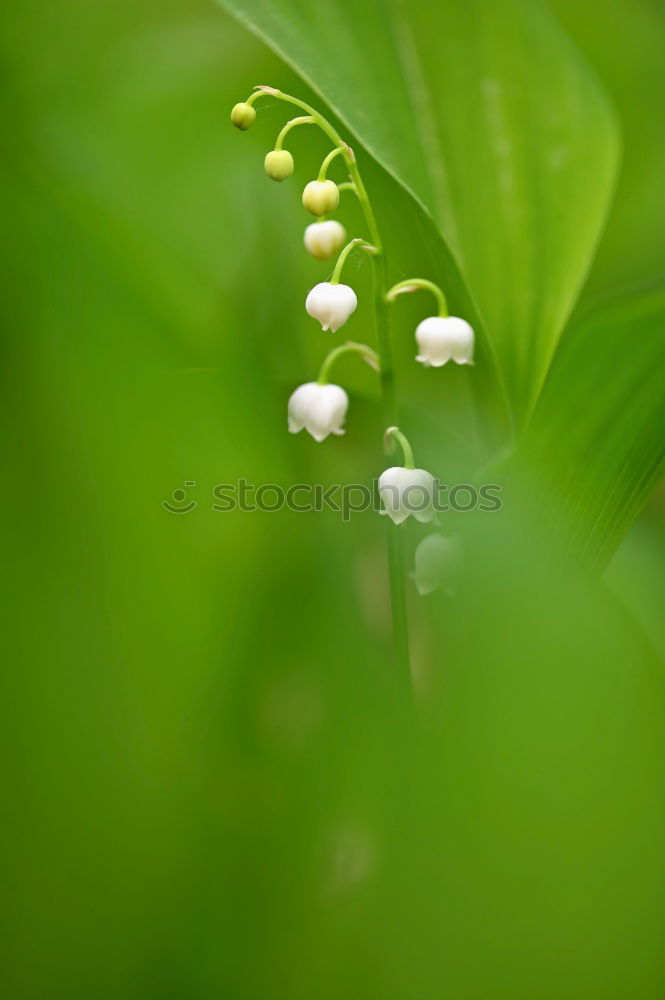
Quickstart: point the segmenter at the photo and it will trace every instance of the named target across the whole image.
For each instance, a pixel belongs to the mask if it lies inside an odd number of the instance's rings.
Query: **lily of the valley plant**
[[[386,451],[400,445],[405,465],[386,468],[377,481],[384,512],[396,527],[411,516],[422,523],[435,522],[434,477],[427,470],[416,468],[410,443],[395,423],[395,393],[388,307],[401,294],[423,289],[435,295],[438,314],[422,319],[415,332],[417,347],[416,360],[426,367],[438,368],[451,361],[459,365],[473,365],[474,331],[464,319],[448,315],[446,298],[440,287],[426,278],[409,278],[387,289],[385,252],[376,219],[353,151],[321,113],[302,101],[271,87],[261,86],[231,110],[231,121],[241,132],[251,128],[256,118],[255,104],[263,95],[295,106],[305,113],[286,122],[264,162],[266,175],[281,183],[294,173],[294,157],[283,145],[291,129],[303,125],[318,125],[333,146],[323,160],[317,177],[306,184],[302,194],[302,206],[319,220],[306,226],[303,245],[316,260],[328,260],[338,254],[330,280],[319,282],[306,296],[305,311],[320,323],[323,331],[337,332],[349,319],[358,305],[354,289],[340,280],[347,257],[356,250],[368,254],[373,262],[374,291],[373,300],[378,350],[350,341],[334,348],[324,359],[317,381],[305,383],[294,390],[288,402],[288,429],[293,434],[305,429],[317,443],[332,435],[342,435],[350,401],[344,388],[329,381],[330,370],[339,356],[352,351],[379,372],[383,412],[388,427],[385,434]],[[437,531],[424,538],[416,550],[414,580],[423,595],[439,587],[451,593],[460,547]],[[388,537],[390,586],[397,656],[408,678],[410,674],[401,539],[394,527]],[[367,235],[346,241],[346,230],[340,222],[326,217],[338,208],[341,190],[354,193],[364,214]],[[343,162],[349,177],[339,184],[327,177],[329,167],[337,157]]]

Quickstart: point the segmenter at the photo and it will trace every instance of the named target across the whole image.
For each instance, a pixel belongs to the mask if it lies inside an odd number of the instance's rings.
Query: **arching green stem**
[[[263,93],[268,91],[264,88],[260,87],[258,88],[254,88],[254,92],[246,99],[244,103],[251,106],[261,97]]]
[[[269,86],[258,86],[246,103],[251,103],[263,94],[282,100],[299,108],[314,120],[335,146],[340,147],[353,182],[368,226],[371,241],[376,247],[378,252],[382,253],[382,243],[372,208],[352,150],[343,140],[339,134],[321,113],[307,103]]]
[[[286,136],[291,129],[299,125],[306,124],[314,124],[314,119],[310,116],[301,116],[290,120],[284,125],[277,138],[274,149],[278,151],[282,149],[283,143]]]
[[[350,191],[356,194],[356,188],[354,183],[349,181],[350,182],[344,182],[337,185],[339,193],[346,191]]]
[[[337,260],[330,282],[332,284],[338,284],[340,279],[342,269],[347,258],[353,249],[360,248],[369,253],[373,254],[377,252],[375,247],[361,238],[354,238],[342,249]]]
[[[379,371],[380,365],[380,360],[378,354],[367,345],[349,341],[344,344],[338,346],[331,351],[324,360],[321,367],[318,378],[318,384],[322,385],[327,383],[329,374],[332,367],[336,360],[345,353],[353,352],[359,354],[365,362],[371,366],[374,370]]]
[[[412,292],[422,289],[432,292],[437,300],[439,317],[445,318],[449,315],[446,298],[440,287],[433,282],[426,279],[418,278],[413,278],[402,281],[393,286],[386,294],[386,301],[392,303],[396,297],[403,293]]]
[[[404,460],[404,468],[411,469],[415,468],[413,452],[409,442],[406,437],[397,426],[391,426],[385,431],[384,440],[386,450],[390,452],[393,439],[398,442],[403,452]]]
[[[344,153],[344,148],[338,146],[331,151],[324,159],[321,165],[317,179],[320,182],[326,179],[328,167],[334,158],[339,155]]]

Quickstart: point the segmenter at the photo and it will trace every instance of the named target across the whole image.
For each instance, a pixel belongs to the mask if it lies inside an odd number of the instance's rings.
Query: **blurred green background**
[[[321,445],[286,433],[286,399],[297,384],[311,379],[330,344],[302,309],[306,292],[326,271],[303,253],[300,184],[313,176],[327,147],[310,129],[293,135],[297,182],[278,186],[266,180],[261,161],[289,112],[269,101],[246,136],[228,126],[228,109],[264,81],[322,105],[292,69],[220,8],[204,0],[118,0],[109,4],[30,0],[3,10],[4,206],[5,613],[3,927],[5,995],[12,998],[232,998],[236,1000],[512,1000],[660,998],[665,990],[662,941],[665,912],[664,497],[658,492],[627,535],[663,465],[662,237],[662,11],[656,3],[553,3],[551,8],[599,75],[624,135],[622,165],[602,243],[521,450],[500,461],[511,440],[481,344],[477,372],[425,372],[413,364],[412,328],[424,314],[422,301],[399,302],[394,341],[403,416],[420,463],[450,482],[476,481],[482,463],[505,489],[501,515],[452,515],[446,523],[467,537],[467,570],[457,599],[409,595],[417,707],[404,704],[393,676],[383,520],[368,511],[343,524],[339,514],[214,512],[212,489],[218,483],[370,482],[385,465],[374,377],[348,358],[335,371],[352,396],[346,436]],[[468,291],[418,206],[385,166],[357,150],[392,253],[392,277],[448,275],[452,308],[469,315]],[[368,263],[358,260],[350,271],[361,302],[347,336],[373,343]],[[615,456],[627,470],[626,502],[596,545],[593,527],[616,495]],[[195,510],[173,515],[161,505],[186,483]],[[446,5],[418,3],[408,17],[446,18]],[[598,404],[598,422],[584,438],[575,418]],[[361,225],[357,208],[344,201],[340,215],[351,232]],[[410,525],[404,535],[407,563],[423,530]],[[613,296],[623,289],[647,299],[615,307]],[[568,549],[594,552],[571,567]],[[626,460],[609,430],[622,427]],[[483,267],[482,254],[467,260],[471,275]],[[351,32],[364,6],[349,6]],[[313,57],[327,61],[320,36]],[[515,375],[519,405],[528,394]]]

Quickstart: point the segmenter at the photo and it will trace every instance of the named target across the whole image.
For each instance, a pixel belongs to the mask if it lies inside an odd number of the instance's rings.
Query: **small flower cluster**
[[[339,254],[330,280],[315,284],[305,299],[306,312],[320,323],[323,331],[337,332],[357,309],[357,296],[352,287],[339,281],[347,257],[356,249],[378,258],[384,253],[373,213],[352,150],[318,112],[301,101],[269,87],[258,87],[246,102],[234,105],[230,121],[243,132],[251,127],[256,119],[255,101],[264,93],[289,102],[307,113],[287,121],[277,137],[274,148],[265,155],[264,168],[270,178],[281,183],[294,173],[293,155],[282,146],[290,130],[301,125],[318,125],[334,144],[322,163],[317,178],[306,183],[302,195],[302,205],[319,220],[305,227],[304,246],[315,259],[326,261]],[[328,381],[329,372],[337,357],[346,352],[355,352],[382,375],[391,368],[385,355],[390,344],[384,343],[379,354],[367,345],[349,341],[333,349],[325,359],[316,382],[308,382],[295,389],[288,402],[288,432],[295,434],[305,429],[317,443],[332,435],[342,435],[350,399],[343,388]],[[426,367],[438,368],[452,361],[458,365],[473,365],[474,331],[465,319],[449,315],[445,296],[439,287],[427,279],[415,278],[401,281],[382,294],[384,303],[391,303],[403,293],[426,289],[436,297],[439,314],[423,319],[416,328],[417,361]],[[409,442],[396,426],[386,430],[386,447],[398,442],[404,453],[404,465],[385,469],[379,480],[379,491],[387,516],[398,526],[412,514],[421,523],[433,522],[436,515],[432,501],[434,481],[431,473],[415,467]],[[452,565],[453,541],[435,532],[423,539],[416,552],[415,582],[422,594],[440,585],[450,591],[448,570]],[[357,196],[369,227],[371,242],[357,237],[348,242],[345,227],[337,220],[326,217],[337,210],[343,190],[350,190]],[[338,184],[327,177],[329,165],[340,155],[349,169],[349,180]],[[422,503],[413,504],[414,491],[422,496]]]

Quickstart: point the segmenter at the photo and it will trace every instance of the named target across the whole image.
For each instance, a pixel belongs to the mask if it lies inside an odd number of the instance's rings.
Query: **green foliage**
[[[603,12],[593,0],[411,3],[272,0],[224,3],[261,42],[207,0],[53,4],[31,0],[2,9],[7,150],[0,171],[5,199],[4,348],[6,599],[3,747],[5,764],[3,984],[11,999],[297,1000],[655,1000],[663,995],[664,840],[663,509],[658,496],[621,543],[663,473],[663,379],[662,10],[657,3],[616,0]],[[333,342],[304,312],[306,290],[329,273],[302,250],[302,186],[316,176],[326,145],[313,128],[288,136],[296,174],[279,186],[267,180],[262,163],[288,113],[265,98],[249,132],[233,130],[228,113],[258,83],[270,83],[330,110],[353,143],[386,236],[392,281],[417,273],[443,284],[453,312],[469,319],[480,334],[476,369],[425,371],[414,364],[413,329],[429,308],[421,296],[403,296],[392,308],[401,417],[420,463],[448,483],[494,481],[504,486],[500,513],[444,515],[444,528],[464,536],[467,563],[457,597],[408,598],[418,705],[402,705],[390,674],[383,521],[374,514],[224,513],[211,509],[218,483],[368,482],[384,468],[374,374],[349,356],[334,371],[351,396],[347,435],[320,445],[286,433],[286,401],[295,384],[313,378]],[[360,299],[347,336],[373,344],[368,261],[354,254],[344,270]],[[160,504],[187,481],[195,511],[171,515]],[[344,193],[338,214],[351,236],[363,235],[357,205]],[[422,529],[404,527],[408,565]]]
[[[548,13],[532,0],[509,0],[500,4],[455,1],[440,5],[416,1],[407,10],[390,2],[358,3],[281,0],[232,0],[223,4],[276,50],[320,93],[368,151],[418,200],[455,252],[492,343],[519,424],[529,412],[539,392],[558,339],[584,277],[608,209],[617,158],[617,133],[609,105],[591,73]],[[322,59],[313,39],[323,40],[345,55],[343,73],[335,59]]]
[[[538,499],[542,519],[551,518],[555,540],[568,548],[570,557],[578,563],[604,568],[627,530],[662,477],[665,466],[665,336],[665,288],[605,304],[572,324],[562,344],[524,446],[532,466],[540,464],[544,479]]]
[[[532,2],[412,4],[408,14],[392,3],[357,5],[351,18],[346,4],[325,4],[327,30],[319,20],[321,4],[294,4],[289,0],[230,0],[224,5],[263,38],[319,91],[368,150],[419,202],[454,252],[497,362],[498,377],[506,389],[518,440],[552,363],[555,348],[580,291],[611,204],[619,132],[611,106],[589,67],[546,9]],[[663,318],[658,293],[649,292],[647,328],[634,335],[644,309],[641,298],[624,302],[606,334],[607,313],[572,325],[566,338],[567,367],[540,407],[528,447],[541,440],[540,458],[548,471],[548,490],[536,502],[565,509],[571,500],[552,485],[561,477],[590,493],[572,515],[577,555],[584,561],[605,563],[662,473],[661,400],[665,390],[661,351]],[[661,150],[643,123],[651,124],[641,92],[639,104],[622,102],[630,131],[644,147],[640,159],[630,147],[626,155],[628,179],[622,181],[617,211],[628,216],[625,226],[640,226],[651,246],[661,230],[646,219],[642,202],[657,200],[652,180]],[[344,75],[314,53],[310,38],[326,29],[346,52]],[[626,75],[613,22],[608,57]],[[617,269],[602,248],[594,282]],[[645,252],[638,284],[649,285],[653,279],[651,259]],[[638,40],[644,39],[646,14],[634,16]],[[618,380],[623,347],[636,339]],[[637,281],[632,263],[622,283],[629,286]],[[649,45],[655,75],[660,63]],[[591,465],[601,470],[596,477],[588,475]],[[636,39],[625,33],[624,48]],[[430,182],[419,174],[428,165]],[[435,275],[445,266],[436,260]]]

